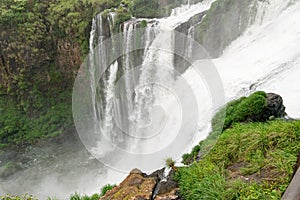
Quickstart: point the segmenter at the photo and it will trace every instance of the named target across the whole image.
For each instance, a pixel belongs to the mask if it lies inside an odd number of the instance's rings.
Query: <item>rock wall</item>
[[[253,21],[255,17],[256,13],[256,0],[223,0],[214,2],[211,8],[206,15],[202,22],[195,26],[195,40],[202,44],[203,46],[213,58],[220,56],[225,48],[234,40],[238,38]]]

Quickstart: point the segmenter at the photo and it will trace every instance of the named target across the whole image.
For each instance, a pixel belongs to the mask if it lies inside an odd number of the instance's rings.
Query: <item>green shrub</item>
[[[146,20],[142,20],[141,23],[141,28],[143,28],[147,27],[147,21]]]
[[[237,100],[232,101],[227,104],[225,109],[226,113],[223,130],[229,127],[234,123],[239,122],[251,121],[255,120],[256,116],[260,114],[263,110],[265,107],[267,103],[266,98],[266,93],[261,91],[254,93],[248,97],[243,97]],[[223,117],[220,113],[224,112],[224,108],[218,113],[217,113],[213,120],[213,127],[216,126],[218,118],[220,115]]]
[[[112,185],[108,184],[104,186],[103,186],[101,190],[101,196],[103,196],[107,193],[106,192],[114,188],[115,186],[116,188],[116,185]]]

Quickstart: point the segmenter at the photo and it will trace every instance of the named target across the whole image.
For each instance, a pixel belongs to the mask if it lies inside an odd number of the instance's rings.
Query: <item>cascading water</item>
[[[152,109],[161,104],[168,105],[168,101],[173,99],[165,88],[158,86],[155,82],[174,84],[175,82],[174,66],[175,36],[174,32],[176,27],[187,21],[196,14],[200,13],[209,9],[213,0],[207,0],[195,5],[187,5],[174,9],[170,17],[162,19],[147,20],[147,25],[144,31],[144,53],[143,53],[140,73],[138,77],[124,76],[125,92],[125,100],[116,100],[115,106],[110,103],[111,97],[106,96],[111,93],[113,88],[104,76],[106,90],[110,90],[110,92],[105,92],[104,102],[92,102],[97,107],[101,107],[100,111],[104,111],[104,115],[110,114],[110,116],[104,116],[104,120],[100,118],[98,120],[103,134],[110,138],[113,145],[122,145],[123,148],[133,152],[147,153],[151,147],[157,143],[158,139],[145,142],[142,138],[151,136],[152,133],[158,131],[160,127],[165,125],[168,127],[171,119],[166,121],[164,120],[166,109],[158,111]],[[134,67],[134,59],[130,51],[137,39],[134,35],[138,23],[145,19],[135,19],[124,23],[123,28],[123,58],[122,60],[123,74],[129,73]],[[125,131],[129,135],[135,137],[135,142],[127,141],[130,145],[124,143],[122,144],[116,143],[120,134]],[[100,143],[95,149],[94,147],[93,152],[102,151],[97,156],[103,156],[103,149]],[[192,46],[191,41],[186,47],[188,56],[192,54]],[[194,30],[191,26],[189,34],[190,39],[193,39]],[[103,26],[102,18],[99,14],[97,19],[101,21],[97,23]],[[165,138],[159,137],[160,143],[164,143],[163,141],[173,137]],[[98,27],[101,36],[104,27]],[[97,81],[91,81],[91,87],[98,87],[93,83]],[[171,121],[180,121],[180,119],[175,117]],[[122,113],[121,119],[117,116],[113,115]],[[111,15],[109,15],[109,22],[113,21]],[[99,56],[107,56],[100,51]],[[110,69],[108,73],[118,73]],[[92,29],[91,36],[95,33]],[[92,93],[97,90],[93,88]],[[96,72],[92,68],[91,72]],[[117,77],[113,75],[108,77]],[[97,41],[102,45],[101,41]],[[178,109],[175,113],[179,113]],[[102,127],[110,127],[108,129]],[[109,33],[112,34],[112,29]],[[92,94],[94,99],[95,94]],[[172,130],[167,131],[172,133]]]
[[[167,44],[168,48],[173,49],[171,33],[177,27],[186,23],[192,17],[209,9],[212,1],[205,1],[201,3],[178,9],[169,17],[161,19],[147,19],[147,26],[145,30],[145,50],[142,54],[141,70],[136,79],[127,79],[128,85],[136,88],[134,95],[126,97],[131,103],[122,104],[123,101],[114,101],[119,98],[114,86],[121,71],[132,69],[132,59],[133,55],[125,56],[109,64],[105,74],[100,81],[95,78],[102,65],[96,65],[100,62],[106,67],[108,57],[106,49],[112,50],[112,48],[104,47],[102,42],[111,35],[115,18],[113,13],[108,14],[109,19],[105,19],[99,15],[93,20],[90,38],[90,64],[85,75],[91,78],[82,90],[89,90],[90,113],[92,118],[91,124],[102,125],[94,129],[102,128],[111,142],[117,144],[126,142],[130,143],[126,150],[133,151],[147,152],[151,145],[157,145],[156,148],[165,148],[160,140],[167,144],[172,138],[178,121],[175,117],[171,119],[172,123],[164,121],[159,121],[161,116],[150,112],[144,106],[148,104],[153,105],[162,104],[169,115],[174,116],[180,111],[174,104],[176,100],[161,88],[147,88],[142,85],[158,79],[168,79],[176,85],[180,85],[180,81],[176,80],[172,75],[168,76],[168,69],[173,69],[172,55],[164,54],[157,55],[150,47],[159,47],[159,43]],[[226,48],[222,55],[213,60],[223,81],[227,101],[249,93],[254,89],[266,90],[266,92],[275,92],[283,96],[287,112],[292,117],[300,117],[299,97],[300,55],[299,43],[300,23],[300,2],[296,0],[277,0],[269,1],[251,0],[251,7],[251,18],[243,19],[242,13],[238,13],[239,29],[243,30],[243,24],[247,24],[245,31]],[[88,178],[74,178],[81,173],[86,177],[89,170],[84,171],[87,165],[82,165],[86,160],[78,159],[79,153],[73,150],[74,145],[72,141],[67,148],[72,152],[64,154],[64,150],[60,144],[44,154],[49,156],[49,152],[57,152],[58,158],[50,158],[51,162],[46,162],[48,166],[30,164],[30,168],[19,173],[10,180],[1,180],[0,187],[0,193],[22,193],[27,192],[39,195],[43,199],[50,195],[63,199],[76,190],[82,193],[98,192],[100,186],[109,183],[116,183],[124,178],[127,174],[120,174],[117,178],[116,171],[108,170],[103,177],[95,176],[96,171],[89,173]],[[130,141],[123,141],[115,130],[116,126],[114,116],[124,116],[124,112],[131,121],[134,136],[139,136],[143,133],[147,134],[147,125],[150,119],[157,120],[151,123],[160,126],[162,122],[167,126],[168,133],[154,141],[148,146],[138,142],[131,145]],[[206,114],[199,117],[197,138],[195,144],[206,137],[210,130],[209,124],[212,114],[208,98],[209,94],[204,94],[205,87],[199,83],[199,79],[193,69],[188,69],[180,76],[188,81],[197,96],[198,106],[198,112]],[[143,160],[126,162],[127,157],[123,154],[110,156],[110,160],[115,160],[120,166],[127,165],[134,168],[140,166]],[[125,35],[124,41],[130,46],[130,31],[134,31],[138,27],[136,24],[145,19],[135,19],[125,23],[126,28],[122,29]],[[95,149],[102,157],[105,153],[114,151],[114,146],[101,146]],[[190,38],[196,38],[198,33],[197,27],[190,26],[184,29]],[[215,40],[217,35],[226,36],[227,32],[210,32],[211,39]],[[189,101],[190,96],[182,89],[181,93],[186,104],[193,104]],[[186,44],[184,55],[192,55],[190,44]],[[162,39],[164,35],[159,35],[162,29],[171,30],[165,36],[166,40]],[[233,22],[224,17],[223,23],[227,26]],[[81,172],[66,174],[77,166],[81,166],[76,170]],[[59,166],[65,166],[68,160],[68,167],[61,172]],[[186,126],[190,126],[189,119],[182,123]],[[157,158],[162,160],[168,156],[164,154]],[[124,56],[129,50],[124,46]],[[38,176],[44,180],[32,180]],[[142,127],[135,127],[134,124],[142,124]],[[45,161],[37,159],[37,164]],[[82,131],[91,131],[84,127]],[[210,13],[211,18],[217,13]],[[98,45],[103,48],[94,49]],[[41,153],[41,149],[37,149],[37,153]],[[174,146],[174,151],[180,146]],[[221,43],[225,41],[216,40]],[[79,97],[85,99],[84,95]],[[89,184],[83,186],[84,182]],[[143,130],[142,133],[136,130]],[[129,110],[127,106],[132,106]],[[19,187],[21,184],[24,188]],[[152,116],[160,116],[156,118]]]
[[[110,109],[115,110],[108,113],[112,114],[116,114],[125,107],[125,111],[127,120],[125,129],[130,136],[137,137],[146,137],[154,131],[155,133],[155,127],[164,126],[168,126],[168,121],[163,120],[166,111],[170,113],[167,107],[171,104],[172,98],[168,95],[168,91],[152,83],[157,81],[166,82],[176,85],[176,77],[174,74],[174,54],[157,50],[162,47],[169,50],[170,52],[174,52],[176,40],[172,35],[176,28],[189,21],[192,17],[209,9],[214,0],[207,0],[194,5],[185,5],[173,10],[171,16],[163,19],[147,20],[147,25],[145,29],[145,41],[140,72],[135,78],[125,76],[124,80],[126,89],[126,105],[119,102],[117,107],[104,105],[105,109]],[[262,27],[277,16],[290,5],[290,2],[280,0],[270,3],[254,1],[251,6],[251,11],[255,10],[249,20],[248,27]],[[146,19],[134,19],[124,23],[123,28],[124,35],[123,44],[123,69],[125,74],[134,68],[134,59],[130,51],[136,40],[133,36],[139,22]],[[168,135],[169,138],[160,138],[151,142],[151,140],[146,143],[141,140],[128,140],[129,145],[123,146],[127,151],[132,152],[147,153],[151,145],[160,144],[158,140],[164,141],[165,144],[172,136]],[[202,103],[210,101],[208,98],[200,97],[197,102],[204,107],[199,109],[199,113],[211,113],[206,116],[206,120],[200,117],[199,122],[199,128],[202,140],[207,134],[209,129],[209,120],[212,116],[212,110],[218,108],[209,108],[210,105]],[[190,21],[190,25],[186,31],[187,39],[185,46],[184,55],[188,57],[193,57],[193,45],[192,41],[195,37],[196,29]],[[243,94],[247,94],[250,90],[242,92],[236,91],[230,95],[230,99],[235,98]],[[155,113],[156,106],[163,104],[164,112],[159,114]],[[233,87],[233,85],[228,86],[225,81],[225,86],[226,92],[236,90],[233,88],[240,88],[240,86]],[[186,79],[194,79],[192,74],[189,70],[182,75]],[[112,123],[117,119],[112,119],[116,116],[110,116],[111,120],[107,120],[103,123]],[[117,137],[119,135],[111,128],[109,133]],[[115,124],[106,124],[105,126],[116,128]],[[174,127],[168,130],[171,132],[177,129]],[[226,49],[224,55],[220,59],[221,60],[226,57]],[[172,122],[181,120],[175,117]],[[196,20],[195,25],[199,25],[200,22]],[[215,62],[219,65],[219,58]],[[170,30],[165,33],[161,30]],[[246,81],[249,86],[252,84],[248,81]],[[203,86],[197,87],[206,90]],[[240,18],[240,27],[242,23]],[[153,118],[157,120],[152,122]],[[246,77],[243,82],[248,79]],[[239,82],[235,80],[235,84]]]

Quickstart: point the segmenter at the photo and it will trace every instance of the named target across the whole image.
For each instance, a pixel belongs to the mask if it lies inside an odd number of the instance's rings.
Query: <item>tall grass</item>
[[[300,151],[300,121],[287,122],[282,120],[277,120],[263,123],[237,123],[232,125],[232,128],[225,130],[219,138],[214,147],[201,161],[193,164],[189,167],[179,169],[176,176],[180,186],[180,191],[183,197],[188,200],[201,199],[267,199],[280,199],[282,194],[285,190],[290,182],[297,156]],[[237,166],[235,170],[238,175],[233,178],[230,167]]]

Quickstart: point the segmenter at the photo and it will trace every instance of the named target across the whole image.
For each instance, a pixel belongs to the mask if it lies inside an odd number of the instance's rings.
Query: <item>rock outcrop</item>
[[[277,94],[272,93],[268,93],[267,96],[267,105],[264,111],[263,110],[263,115],[265,118],[268,117],[273,116],[277,118],[281,118],[285,116],[286,116],[285,107],[283,104],[283,100],[281,96]]]
[[[267,93],[266,100],[266,105],[262,111],[262,112],[256,115],[257,116],[252,116],[251,122],[252,121],[259,121],[263,122],[273,118],[282,118],[286,116],[285,107],[283,104],[283,100],[281,96],[277,94],[273,93]]]
[[[100,200],[121,200],[125,199],[134,200],[180,200],[179,193],[178,183],[174,180],[174,176],[175,172],[173,171],[170,172],[169,176],[164,179],[164,169],[159,170],[149,175],[146,174],[137,169],[133,169],[130,173],[124,180],[124,181],[114,188],[106,193]]]

